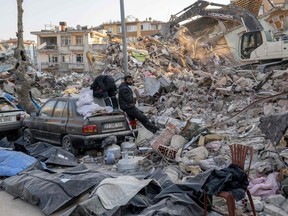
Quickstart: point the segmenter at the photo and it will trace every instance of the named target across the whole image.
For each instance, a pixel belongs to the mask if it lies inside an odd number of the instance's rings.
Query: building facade
[[[68,27],[65,22],[60,22],[58,26],[54,26],[50,29],[41,30],[41,31],[32,32],[30,33],[37,36],[37,47],[38,57],[37,55],[38,69],[40,71],[51,71],[68,72],[73,71],[80,72],[89,71],[89,63],[86,57],[86,53],[89,51],[95,51],[97,45],[102,44],[107,44],[107,35],[92,30],[85,27],[77,26],[76,29]]]
[[[30,33],[37,36],[37,54],[38,71],[50,71],[69,72],[73,71],[78,72],[82,72],[94,70],[91,60],[92,58],[94,59],[98,52],[107,46],[109,39],[106,33],[108,32],[117,35],[121,36],[121,22],[110,23],[104,24],[98,27],[88,29],[87,26],[78,26],[76,28],[67,27],[66,22],[60,22],[58,26],[52,26],[48,29],[32,32]],[[146,36],[160,32],[162,22],[158,22],[150,20],[147,21],[139,22],[140,21],[127,22],[126,25],[127,32],[126,33],[127,38],[136,38],[142,36]]]
[[[127,29],[126,34],[127,38],[134,38],[143,37],[155,34],[160,33],[161,27],[164,23],[160,21],[155,21],[150,18],[144,21],[140,21],[136,19],[134,20],[136,21],[127,21],[125,22],[126,28]],[[101,28],[114,35],[121,35],[122,33],[122,29],[120,20],[116,22],[104,23],[101,26]]]
[[[37,59],[36,44],[36,42],[31,40],[25,40],[24,43],[24,47],[26,55],[28,56],[31,61],[32,64],[35,64]],[[11,39],[7,40],[0,41],[0,45],[7,50],[11,50],[17,48],[18,44],[18,39],[16,38],[9,38]]]

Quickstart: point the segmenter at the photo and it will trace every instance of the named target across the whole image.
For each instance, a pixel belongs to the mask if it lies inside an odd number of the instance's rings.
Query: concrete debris
[[[286,113],[286,114],[274,116],[273,115],[266,117],[264,117],[260,118],[260,122],[259,126],[258,126],[261,130],[266,136],[269,139],[274,143],[272,144],[278,144],[285,133],[288,127],[288,113]]]
[[[264,203],[260,200],[254,200],[253,203],[254,203],[255,211],[258,212],[262,212],[264,208]],[[248,201],[247,208],[250,212],[252,210],[251,207],[250,203]]]
[[[288,75],[288,70],[275,70],[272,76],[255,92],[254,88],[261,80],[265,79],[265,75],[254,70],[236,70],[226,57],[224,62],[216,54],[206,61],[202,62],[193,57],[195,53],[186,53],[194,49],[185,48],[192,39],[183,35],[180,29],[173,39],[167,40],[150,36],[129,43],[128,56],[129,73],[135,78],[135,88],[139,91],[138,107],[156,123],[162,129],[159,133],[153,134],[138,124],[139,132],[134,144],[148,151],[135,151],[141,158],[129,156],[121,158],[119,148],[117,154],[112,157],[113,153],[106,156],[106,165],[113,166],[119,162],[118,169],[122,171],[148,170],[154,167],[162,167],[173,182],[180,183],[184,177],[195,176],[209,169],[221,169],[226,167],[231,163],[230,144],[239,143],[253,147],[254,153],[250,174],[251,179],[249,188],[252,195],[261,196],[261,200],[255,200],[256,211],[271,215],[288,215],[287,205],[280,205],[288,200],[279,194],[281,190],[278,178],[279,171],[288,165],[288,151],[280,148],[287,148],[288,138],[288,101],[287,97]],[[33,69],[29,75],[33,80],[31,92],[33,97],[41,104],[49,98],[59,96],[80,94],[91,85],[95,76],[101,73],[112,75],[118,85],[124,76],[122,72],[123,58],[122,47],[116,43],[112,43],[105,47],[102,58],[96,59],[104,64],[98,64],[98,70],[85,73],[70,72],[66,73],[47,72],[42,73]],[[15,86],[13,77],[15,60],[8,50],[5,55],[0,52],[0,79],[4,81],[4,91],[17,97],[14,90]],[[86,156],[80,160],[85,163],[105,164],[104,154],[96,157]],[[82,115],[89,116],[86,112]]]

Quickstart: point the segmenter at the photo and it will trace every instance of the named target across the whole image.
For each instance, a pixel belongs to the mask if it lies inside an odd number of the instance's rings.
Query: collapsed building
[[[162,129],[161,133],[155,136],[143,128],[139,128],[139,134],[135,142],[138,148],[145,148],[151,151],[138,160],[141,171],[151,171],[154,179],[161,183],[162,188],[167,179],[161,179],[159,173],[152,173],[153,168],[161,167],[174,184],[193,182],[193,178],[212,168],[221,169],[231,162],[229,145],[236,143],[244,144],[253,147],[254,155],[250,172],[251,185],[249,187],[253,196],[256,212],[268,215],[287,215],[287,157],[288,131],[287,119],[288,101],[287,96],[288,70],[280,68],[263,73],[251,66],[251,69],[234,67],[238,61],[231,55],[231,44],[237,40],[228,37],[244,28],[229,22],[216,21],[209,18],[200,18],[178,29],[167,39],[159,35],[140,37],[135,41],[128,43],[128,62],[129,72],[136,81],[135,85],[146,99],[139,99],[139,108],[153,119]],[[58,74],[46,72],[36,74],[33,78],[32,95],[41,102],[50,97],[75,93],[91,84],[95,76],[100,73],[113,75],[118,83],[124,75],[122,69],[123,55],[120,40],[114,40],[99,50],[98,55],[104,57],[95,59],[96,69],[90,73],[82,73]],[[120,203],[98,191],[94,191],[86,201],[73,210],[75,215],[100,203],[105,207],[94,211],[102,213],[109,209],[110,213],[119,210],[119,206],[127,207],[127,199]],[[126,176],[113,181],[105,175],[96,175],[95,174],[81,175],[86,184],[72,195],[76,197],[85,190],[95,185],[101,186],[107,184],[117,185],[124,181],[140,185],[138,181]],[[137,214],[147,215],[159,209],[167,190],[157,199],[160,203],[150,206]],[[183,208],[181,212],[189,214],[202,211],[194,202],[188,205],[182,200],[184,206],[193,206],[194,210]],[[60,207],[53,201],[53,206],[41,205],[41,209],[47,214],[51,214]],[[158,194],[160,189],[152,181],[141,182],[141,187],[152,187]],[[92,167],[99,163],[96,157],[85,156],[82,161],[89,162]],[[13,178],[7,178],[5,185],[6,191],[13,191]],[[13,78],[6,81],[5,90],[11,92],[13,88]],[[247,210],[252,207],[244,208],[237,206],[239,211],[238,215],[245,215]],[[213,31],[220,26],[230,27],[231,29],[221,29],[222,35]],[[4,80],[14,70],[10,69],[5,73],[0,73]],[[202,26],[207,23],[207,28],[201,27],[201,32],[191,31],[198,26]],[[38,178],[42,174],[32,170],[32,174]],[[269,15],[265,15],[265,20],[274,19]],[[83,172],[89,169],[81,167],[79,172]],[[67,203],[70,198],[66,197],[63,203]],[[135,195],[139,190],[139,186],[135,189]],[[114,201],[110,203],[104,202],[110,199]],[[221,209],[223,203],[216,204]],[[33,203],[34,199],[26,199]],[[135,207],[135,202],[129,204]],[[106,181],[99,184],[106,177]],[[154,199],[156,194],[151,195]],[[74,214],[70,212],[65,215]],[[183,196],[183,187],[181,192]]]

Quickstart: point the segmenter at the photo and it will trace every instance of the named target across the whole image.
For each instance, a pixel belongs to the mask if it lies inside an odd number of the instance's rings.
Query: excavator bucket
[[[169,37],[171,34],[172,30],[169,22],[167,23],[162,24],[160,31],[161,35],[165,38],[169,38]]]

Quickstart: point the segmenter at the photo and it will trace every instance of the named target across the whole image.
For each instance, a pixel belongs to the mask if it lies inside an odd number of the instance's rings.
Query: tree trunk
[[[17,0],[18,19],[18,25],[17,23],[18,29],[17,35],[18,39],[18,44],[17,49],[20,50],[24,50],[24,46],[23,31],[23,13],[24,11],[22,6],[23,0]]]
[[[30,99],[29,91],[31,90],[31,85],[32,81],[28,74],[26,73],[29,65],[29,61],[25,53],[23,34],[23,13],[24,11],[22,7],[23,0],[17,0],[18,18],[18,33],[17,31],[18,44],[16,52],[16,57],[18,61],[15,67],[16,71],[15,72],[16,77],[15,81],[16,91],[18,98],[19,104],[23,106],[24,110],[28,113],[35,112],[36,110],[35,106],[34,105]]]

